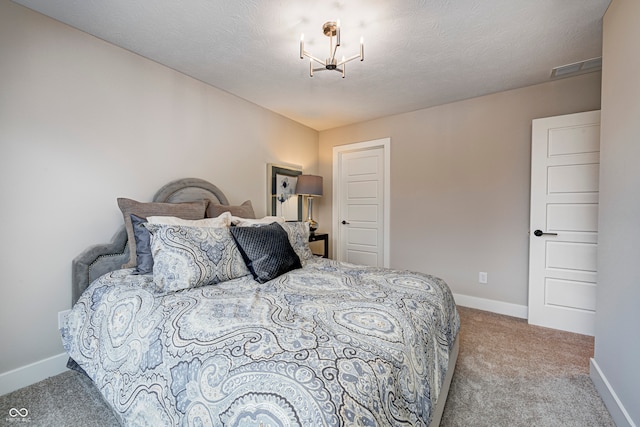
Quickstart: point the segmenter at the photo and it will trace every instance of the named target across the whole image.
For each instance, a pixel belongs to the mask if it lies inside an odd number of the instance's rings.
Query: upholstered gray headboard
[[[88,248],[72,261],[72,305],[76,302],[90,283],[102,275],[121,268],[129,259],[129,250],[126,231],[123,224],[113,237],[110,243],[95,245]],[[159,190],[153,198],[154,202],[178,203],[206,199],[218,204],[229,205],[228,200],[222,191],[216,186],[204,180],[195,178],[185,178],[168,183]]]

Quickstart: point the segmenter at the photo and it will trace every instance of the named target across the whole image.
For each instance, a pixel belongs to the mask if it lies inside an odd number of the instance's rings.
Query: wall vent
[[[582,61],[564,65],[553,68],[551,74],[550,78],[555,79],[573,76],[586,73],[593,72],[601,70],[602,66],[602,57],[594,58]]]

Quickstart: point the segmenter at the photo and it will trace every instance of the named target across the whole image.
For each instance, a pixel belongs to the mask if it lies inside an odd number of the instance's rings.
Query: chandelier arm
[[[310,77],[312,77],[314,76],[314,72],[325,71],[329,70],[325,67],[317,68],[313,68],[311,61],[310,63],[310,68],[309,73],[310,71]],[[334,70],[330,70],[328,71],[332,71]]]
[[[339,44],[333,45],[333,36],[331,36],[331,43],[332,47],[331,50],[332,50],[330,58],[332,63],[335,59],[335,57]]]
[[[346,59],[344,59],[336,64],[338,65],[336,66],[342,66],[340,65],[346,64],[346,63],[356,59],[360,58],[362,57],[358,54]]]
[[[324,66],[327,65],[324,63],[326,62],[319,59],[305,51],[304,52],[304,56],[305,56],[318,63]]]

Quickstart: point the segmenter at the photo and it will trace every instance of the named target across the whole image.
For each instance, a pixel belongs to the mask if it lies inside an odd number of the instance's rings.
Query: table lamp
[[[310,233],[312,234],[318,229],[318,223],[312,218],[313,200],[314,196],[323,196],[323,179],[321,176],[311,175],[300,175],[297,177],[296,190],[296,194],[300,195],[307,196],[308,212],[308,216],[307,221],[309,224]]]

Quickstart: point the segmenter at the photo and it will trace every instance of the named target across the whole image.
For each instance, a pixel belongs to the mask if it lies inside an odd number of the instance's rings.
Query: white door
[[[335,238],[334,254],[337,260],[358,264],[384,267],[388,267],[388,209],[389,187],[389,138],[344,146],[334,147],[334,225],[333,230]]]
[[[532,126],[531,204],[530,223],[529,298],[528,320],[531,324],[594,336],[595,322],[597,270],[597,236],[599,181],[600,111],[588,112],[534,120]]]

